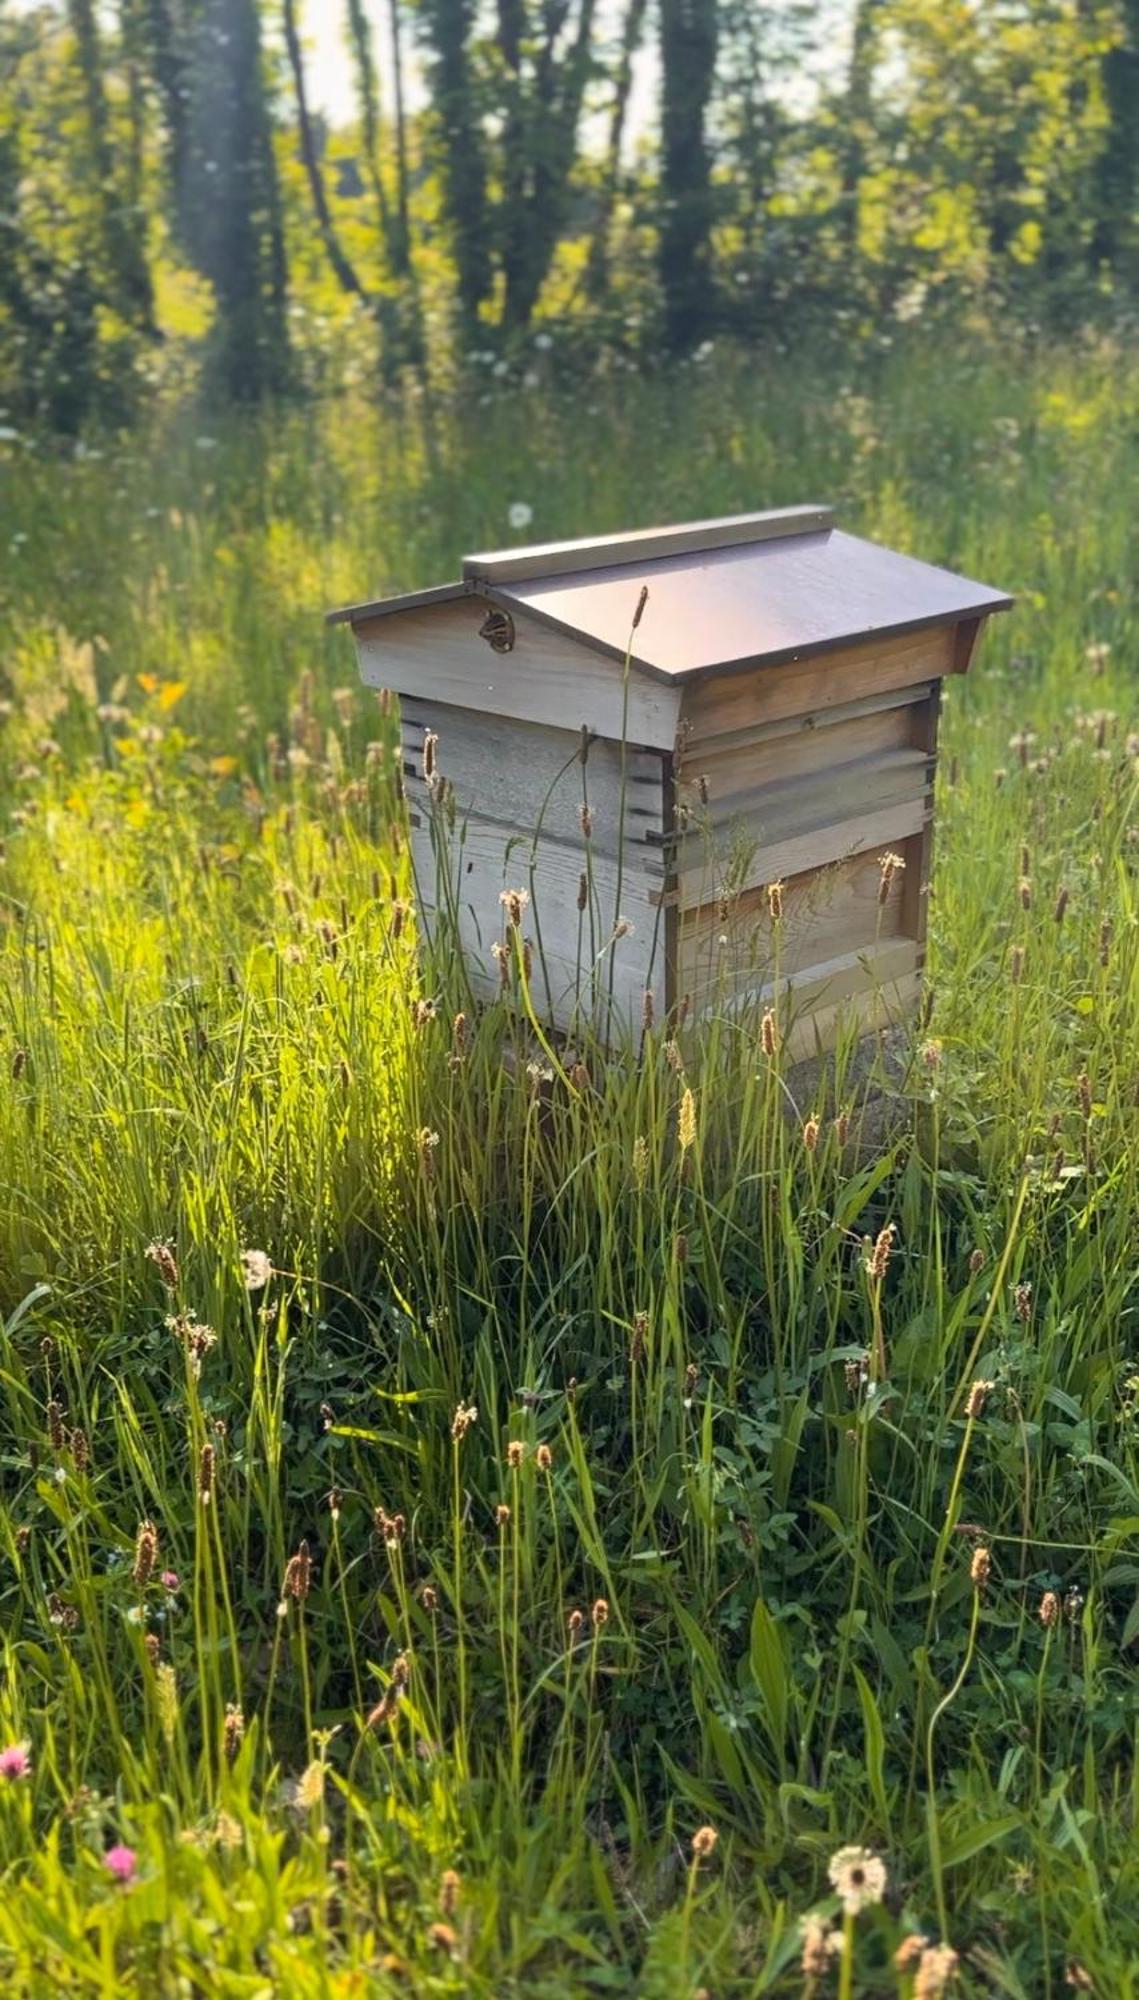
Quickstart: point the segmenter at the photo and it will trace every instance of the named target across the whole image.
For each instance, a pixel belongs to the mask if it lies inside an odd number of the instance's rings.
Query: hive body
[[[823,509],[800,509],[631,537],[467,559],[463,581],[439,591],[349,609],[365,683],[398,692],[417,899],[428,933],[446,917],[459,932],[474,991],[490,998],[499,988],[504,891],[525,890],[534,1002],[560,1030],[635,1031],[649,994],[656,1019],[685,999],[698,1011],[775,998],[794,1054],[829,1045],[844,1020],[866,1028],[904,1015],[917,997],[924,954],[940,685],[970,665],[984,617],[1009,601],[985,587],[837,533]],[[773,924],[768,885],[782,882],[782,919]],[[881,855],[900,857],[883,894]],[[436,773],[424,767],[429,735]]]

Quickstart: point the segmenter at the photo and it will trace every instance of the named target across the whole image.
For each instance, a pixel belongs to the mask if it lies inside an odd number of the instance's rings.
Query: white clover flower
[[[516,501],[510,504],[508,512],[508,519],[510,528],[515,531],[520,531],[529,527],[533,519],[533,509],[528,503],[521,501]]]

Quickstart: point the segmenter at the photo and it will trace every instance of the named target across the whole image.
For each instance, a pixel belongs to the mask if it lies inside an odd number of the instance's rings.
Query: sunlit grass
[[[1137,379],[1116,354],[895,357],[860,398],[833,376],[714,363],[683,386],[620,382],[573,404],[496,402],[425,437],[420,420],[314,408],[224,429],[208,420],[64,461],[19,449],[1,489],[4,860],[0,877],[0,1312],[4,1313],[1,1744],[28,1745],[29,1772],[0,1781],[0,1962],[16,1992],[800,1993],[800,1917],[839,1914],[826,1863],[850,1842],[882,1855],[890,1894],[846,1925],[840,1976],[852,1992],[913,1992],[891,1953],[916,1930],[959,1951],[961,1991],[1059,1994],[1073,1962],[1106,1994],[1134,1990],[1135,1538],[1139,1531],[1137,762],[1132,537]],[[447,954],[419,961],[401,836],[394,720],[357,686],[348,642],[319,624],[334,601],[453,575],[462,548],[504,541],[509,503],[528,501],[539,536],[809,498],[835,500],[847,522],[1019,592],[947,706],[931,913],[932,1004],[866,1129],[853,1072],[803,1082],[746,1017],[653,1026],[641,1052],[582,1047],[572,1075],[541,1048],[517,979],[478,1017]],[[105,1863],[116,1845],[135,1853],[127,1881]],[[272,1267],[251,1290],[245,1251]]]

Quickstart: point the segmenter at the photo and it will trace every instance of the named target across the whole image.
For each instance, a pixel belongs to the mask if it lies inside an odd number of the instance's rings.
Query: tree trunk
[[[76,40],[92,175],[98,194],[101,233],[113,303],[126,319],[153,337],[157,337],[151,274],[142,237],[143,227],[141,212],[129,212],[118,179],[104,87],[102,51],[93,0],[68,0],[68,17]]]
[[[877,19],[882,0],[858,0],[853,23],[851,55],[843,113],[843,130],[840,151],[841,189],[839,207],[839,225],[844,247],[850,256],[857,252],[859,194],[865,166],[866,142],[872,119],[872,92],[877,39]]]
[[[422,0],[421,11],[425,35],[432,55],[431,74],[434,117],[438,140],[444,201],[456,265],[459,311],[468,333],[477,325],[479,310],[491,287],[491,261],[488,234],[487,175],[483,139],[472,87],[469,41],[474,11],[472,0]]]
[[[615,79],[603,175],[598,195],[598,209],[587,261],[586,288],[591,299],[600,300],[609,288],[609,247],[629,102],[632,89],[635,58],[642,38],[648,0],[630,0],[626,13],[619,61]]]
[[[715,70],[718,29],[716,0],[660,0],[662,79],[662,149],[661,196],[663,209],[658,260],[663,297],[666,345],[673,354],[685,353],[706,333],[714,318],[711,278],[711,231],[713,212],[710,166],[705,127]]]
[[[368,303],[368,295],[352,263],[342,248],[329,207],[322,170],[308,106],[295,0],[284,0],[284,20],[286,47],[293,80],[297,111],[300,149],[316,215],[318,228],[331,268],[342,289]]]

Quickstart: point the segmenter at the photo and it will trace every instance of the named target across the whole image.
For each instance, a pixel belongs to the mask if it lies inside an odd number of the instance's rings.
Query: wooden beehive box
[[[417,898],[429,932],[443,910],[457,923],[476,990],[492,996],[500,984],[494,944],[505,936],[502,891],[525,889],[535,1003],[558,1027],[636,1028],[650,992],[658,1020],[686,997],[695,1010],[775,996],[794,1052],[826,1046],[849,1013],[865,1028],[906,1013],[918,992],[923,961],[941,680],[970,666],[986,616],[1011,603],[1001,592],[838,530],[828,509],[811,506],[466,558],[460,582],[332,613],[353,626],[364,683],[398,693]],[[771,883],[782,883],[782,917],[772,922]],[[904,862],[881,879],[884,853]]]

